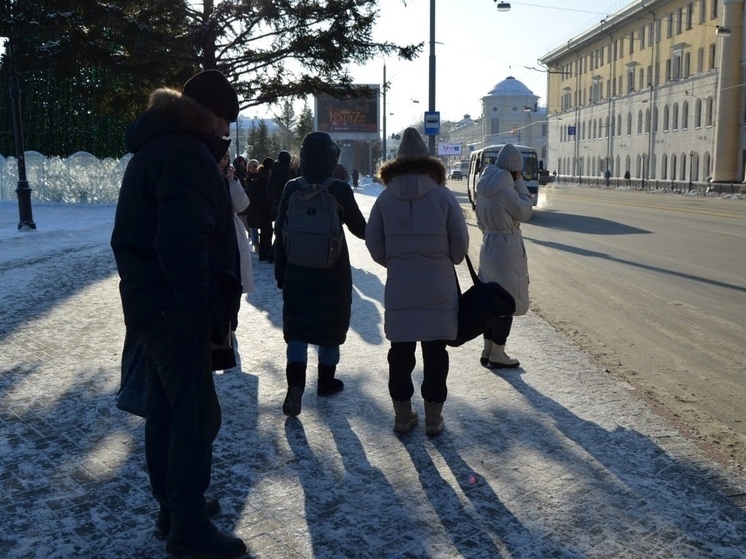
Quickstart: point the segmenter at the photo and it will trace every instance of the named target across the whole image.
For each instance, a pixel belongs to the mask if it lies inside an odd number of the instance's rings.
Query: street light
[[[726,37],[730,37],[731,35],[731,30],[732,29],[718,25],[716,27],[716,36]]]
[[[436,68],[435,45],[435,0],[430,0],[430,34],[429,75],[429,112],[435,112],[435,82]],[[430,135],[428,139],[428,147],[430,156],[435,156],[435,144],[436,140],[435,135]],[[502,1],[497,3],[497,10],[503,12],[510,10],[510,3]]]
[[[31,189],[28,183],[26,173],[21,112],[21,92],[18,81],[14,55],[14,44],[12,38],[8,36],[6,43],[8,58],[10,65],[10,76],[11,82],[10,91],[15,147],[18,169],[17,194],[19,210],[19,219],[18,230],[36,230],[36,225],[33,219],[31,203]],[[3,14],[10,19],[11,13],[11,0],[5,0],[3,7]]]

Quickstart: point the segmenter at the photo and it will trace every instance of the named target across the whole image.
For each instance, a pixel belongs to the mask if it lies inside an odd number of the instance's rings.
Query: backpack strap
[[[320,186],[324,188],[329,188],[332,184],[338,180],[334,177],[329,177],[320,184],[316,183],[314,185]],[[308,182],[303,176],[296,177],[296,179],[302,188],[305,188],[311,186]]]
[[[308,200],[314,197],[320,193],[321,189],[326,189],[327,191],[332,184],[339,179],[332,177],[327,178],[323,183],[319,184],[318,183],[310,184],[308,182],[304,177],[300,176],[296,178],[301,188],[301,195],[304,200]]]

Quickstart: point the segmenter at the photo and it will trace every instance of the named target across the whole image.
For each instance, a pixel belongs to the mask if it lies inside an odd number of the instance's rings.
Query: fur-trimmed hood
[[[379,170],[378,176],[386,187],[396,198],[405,199],[418,199],[437,186],[445,184],[446,172],[444,165],[436,158],[416,156],[417,157],[399,157],[383,164]]]
[[[218,121],[215,115],[190,98],[173,89],[162,88],[154,91],[150,96],[147,110],[138,117],[129,127],[125,136],[126,149],[131,153],[135,153],[146,143],[158,135],[174,132],[184,132],[196,134],[208,147],[213,155],[219,154],[218,160],[224,155],[231,141],[217,137],[214,133],[217,128]]]

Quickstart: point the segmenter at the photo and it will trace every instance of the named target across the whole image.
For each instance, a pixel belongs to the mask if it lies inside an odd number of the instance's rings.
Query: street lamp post
[[[435,94],[436,68],[435,45],[435,0],[430,0],[430,43],[429,66],[429,112],[435,112]],[[429,156],[435,156],[435,143],[436,139],[434,135],[429,135],[428,140]]]
[[[384,62],[383,68],[382,101],[383,105],[382,128],[382,146],[381,165],[387,160],[387,122],[386,93],[387,89],[386,72],[386,66]]]
[[[8,58],[10,65],[10,92],[15,147],[18,170],[17,193],[19,212],[19,219],[18,230],[33,230],[37,228],[33,219],[31,201],[31,189],[28,183],[26,173],[21,112],[21,92],[18,81],[14,55],[14,44],[12,38],[8,37],[6,42]],[[3,10],[6,16],[11,16],[11,0],[5,0]]]
[[[435,0],[430,0],[430,38],[429,42],[430,46],[429,63],[429,112],[435,112],[436,100],[435,93],[436,71],[435,40]],[[428,139],[428,147],[430,156],[436,156],[435,149],[436,139],[435,135],[430,135]],[[493,0],[497,3],[497,10],[501,12],[505,12],[510,10],[511,6],[509,2]]]

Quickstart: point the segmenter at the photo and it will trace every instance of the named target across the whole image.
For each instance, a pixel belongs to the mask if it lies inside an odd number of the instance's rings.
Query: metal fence
[[[719,183],[687,181],[611,178],[607,180],[603,177],[585,177],[565,175],[556,175],[549,183],[556,183],[577,184],[600,188],[626,189],[656,192],[664,192],[680,194],[703,195],[731,195],[735,194],[746,195],[746,183]]]
[[[32,191],[31,196],[32,201],[74,203],[116,203],[123,175],[131,153],[118,160],[107,158],[102,160],[87,152],[77,152],[67,158],[47,157],[40,153],[30,151],[25,153],[25,163],[27,180]],[[17,200],[16,190],[18,179],[17,158],[0,156],[0,201]]]

